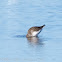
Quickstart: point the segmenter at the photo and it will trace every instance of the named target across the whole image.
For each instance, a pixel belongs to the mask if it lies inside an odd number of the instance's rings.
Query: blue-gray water
[[[0,62],[62,62],[62,0],[0,0]],[[43,25],[44,24],[46,25],[42,31],[37,38],[35,37],[31,38],[27,38],[25,37],[29,28],[33,26],[39,26]]]

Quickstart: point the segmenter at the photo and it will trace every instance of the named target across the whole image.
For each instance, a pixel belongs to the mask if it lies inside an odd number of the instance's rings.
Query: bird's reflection
[[[43,45],[43,40],[38,37],[28,37],[27,39],[30,44],[35,45]]]

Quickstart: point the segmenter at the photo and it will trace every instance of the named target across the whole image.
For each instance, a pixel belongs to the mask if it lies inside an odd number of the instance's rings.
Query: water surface
[[[62,0],[1,0],[0,3],[0,62],[62,62]],[[46,25],[42,31],[39,35],[38,37],[28,38],[26,38],[26,35],[29,28],[33,26],[39,26],[43,25],[44,24]]]

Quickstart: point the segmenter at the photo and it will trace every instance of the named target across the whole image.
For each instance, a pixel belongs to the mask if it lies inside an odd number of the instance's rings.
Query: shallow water
[[[1,0],[0,3],[0,62],[62,62],[62,0]],[[39,26],[43,25],[44,24],[46,25],[42,31],[39,35],[38,37],[28,38],[26,38],[26,35],[29,28],[33,26]]]

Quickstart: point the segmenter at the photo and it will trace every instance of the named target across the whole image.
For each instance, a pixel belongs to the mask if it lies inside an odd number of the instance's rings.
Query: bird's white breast
[[[32,36],[36,36],[40,31],[41,30],[32,32]]]

